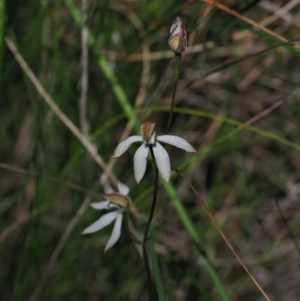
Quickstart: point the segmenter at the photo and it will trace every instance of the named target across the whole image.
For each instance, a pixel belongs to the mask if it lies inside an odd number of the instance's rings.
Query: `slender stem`
[[[146,269],[148,277],[149,287],[149,301],[153,301],[153,296],[151,275],[148,258],[147,250],[147,246],[148,234],[150,227],[154,214],[156,204],[158,185],[158,170],[152,147],[153,146],[149,146],[152,160],[154,164],[155,173],[154,180],[154,187],[152,203],[148,221],[145,230],[143,244],[143,253],[145,264]]]
[[[173,111],[175,98],[177,85],[179,77],[181,61],[181,54],[177,54],[176,52],[175,57],[175,64],[174,81],[173,92],[172,96],[172,100],[170,108],[168,120],[166,132],[168,134],[170,130],[172,121]]]

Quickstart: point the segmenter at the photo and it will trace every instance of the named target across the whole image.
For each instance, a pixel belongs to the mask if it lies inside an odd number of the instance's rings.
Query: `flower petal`
[[[156,142],[156,144],[153,148],[154,155],[156,160],[157,167],[163,178],[166,182],[169,182],[170,176],[171,171],[170,162],[169,156],[167,152],[160,143]]]
[[[85,229],[82,233],[83,234],[93,233],[99,230],[100,230],[111,223],[112,221],[116,219],[119,213],[116,211],[112,212],[111,212],[104,215],[99,219],[91,225]]]
[[[147,164],[147,157],[149,150],[149,148],[143,144],[139,147],[134,156],[134,169],[135,177],[138,184],[143,177],[144,176]]]
[[[188,152],[196,152],[196,151],[192,145],[184,139],[180,137],[172,135],[160,135],[162,136],[157,136],[157,140],[161,142],[162,142],[175,146],[175,147],[183,149]]]
[[[119,157],[129,148],[132,143],[138,142],[142,142],[143,140],[144,139],[140,136],[136,136],[138,135],[129,137],[120,143],[117,147],[112,157],[113,158]]]
[[[104,253],[114,245],[118,240],[120,236],[121,232],[121,228],[123,215],[120,213],[118,213],[118,215],[116,219],[114,227],[110,238],[107,243],[105,248]]]
[[[91,207],[97,210],[108,209],[109,201],[100,201],[102,202],[92,203],[90,205]]]
[[[129,187],[124,184],[120,182],[118,182],[118,190],[120,193],[121,194],[126,196],[126,194],[127,196],[130,190]]]

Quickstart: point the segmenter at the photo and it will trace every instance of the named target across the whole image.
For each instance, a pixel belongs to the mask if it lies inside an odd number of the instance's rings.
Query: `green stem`
[[[149,301],[153,301],[153,296],[151,276],[147,253],[147,240],[149,239],[148,234],[150,227],[154,214],[156,203],[157,196],[158,182],[158,170],[152,146],[149,146],[150,151],[152,160],[154,164],[155,174],[154,183],[154,187],[152,203],[148,221],[145,230],[143,244],[143,253],[145,264],[146,269],[148,277],[149,289]]]
[[[181,61],[181,54],[177,54],[176,52],[175,57],[175,64],[174,81],[173,92],[172,96],[172,100],[170,108],[168,120],[166,132],[168,134],[170,130],[172,121],[173,111],[175,98],[177,86],[178,81],[179,77]]]

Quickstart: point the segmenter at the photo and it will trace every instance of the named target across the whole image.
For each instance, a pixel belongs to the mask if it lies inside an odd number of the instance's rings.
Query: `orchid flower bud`
[[[170,36],[168,40],[168,43],[170,47],[175,53],[180,54],[184,51],[187,50],[188,46],[189,34],[187,29],[182,23],[178,15],[176,19],[173,23],[170,29]]]

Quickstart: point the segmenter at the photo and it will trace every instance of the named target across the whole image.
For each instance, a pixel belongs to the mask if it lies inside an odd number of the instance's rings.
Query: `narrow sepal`
[[[118,213],[114,226],[111,236],[107,243],[105,248],[104,253],[114,245],[118,240],[120,236],[121,232],[122,221],[123,215],[120,213]]]
[[[184,139],[180,137],[172,135],[160,135],[162,136],[157,136],[157,140],[161,142],[162,142],[175,146],[175,147],[183,149],[188,152],[196,152],[196,151],[192,145]]]
[[[129,148],[132,143],[138,142],[142,142],[143,140],[144,139],[140,136],[131,136],[126,139],[119,144],[114,152],[113,156],[111,157],[114,158],[119,157]]]
[[[100,201],[102,202],[91,203],[90,206],[95,209],[97,210],[108,209],[109,209],[108,204],[109,206],[109,201]]]
[[[169,156],[167,152],[160,143],[156,142],[156,144],[153,148],[154,155],[156,160],[157,167],[163,178],[166,182],[169,182],[170,176],[171,171],[170,162]]]
[[[86,234],[93,233],[100,230],[108,225],[114,220],[115,220],[117,216],[119,213],[116,211],[112,212],[111,212],[104,215],[99,219],[88,227],[82,232],[82,234]]]
[[[139,147],[134,156],[134,172],[137,183],[141,182],[140,181],[143,177],[145,173],[147,164],[147,158],[149,150],[149,148],[143,144]]]

